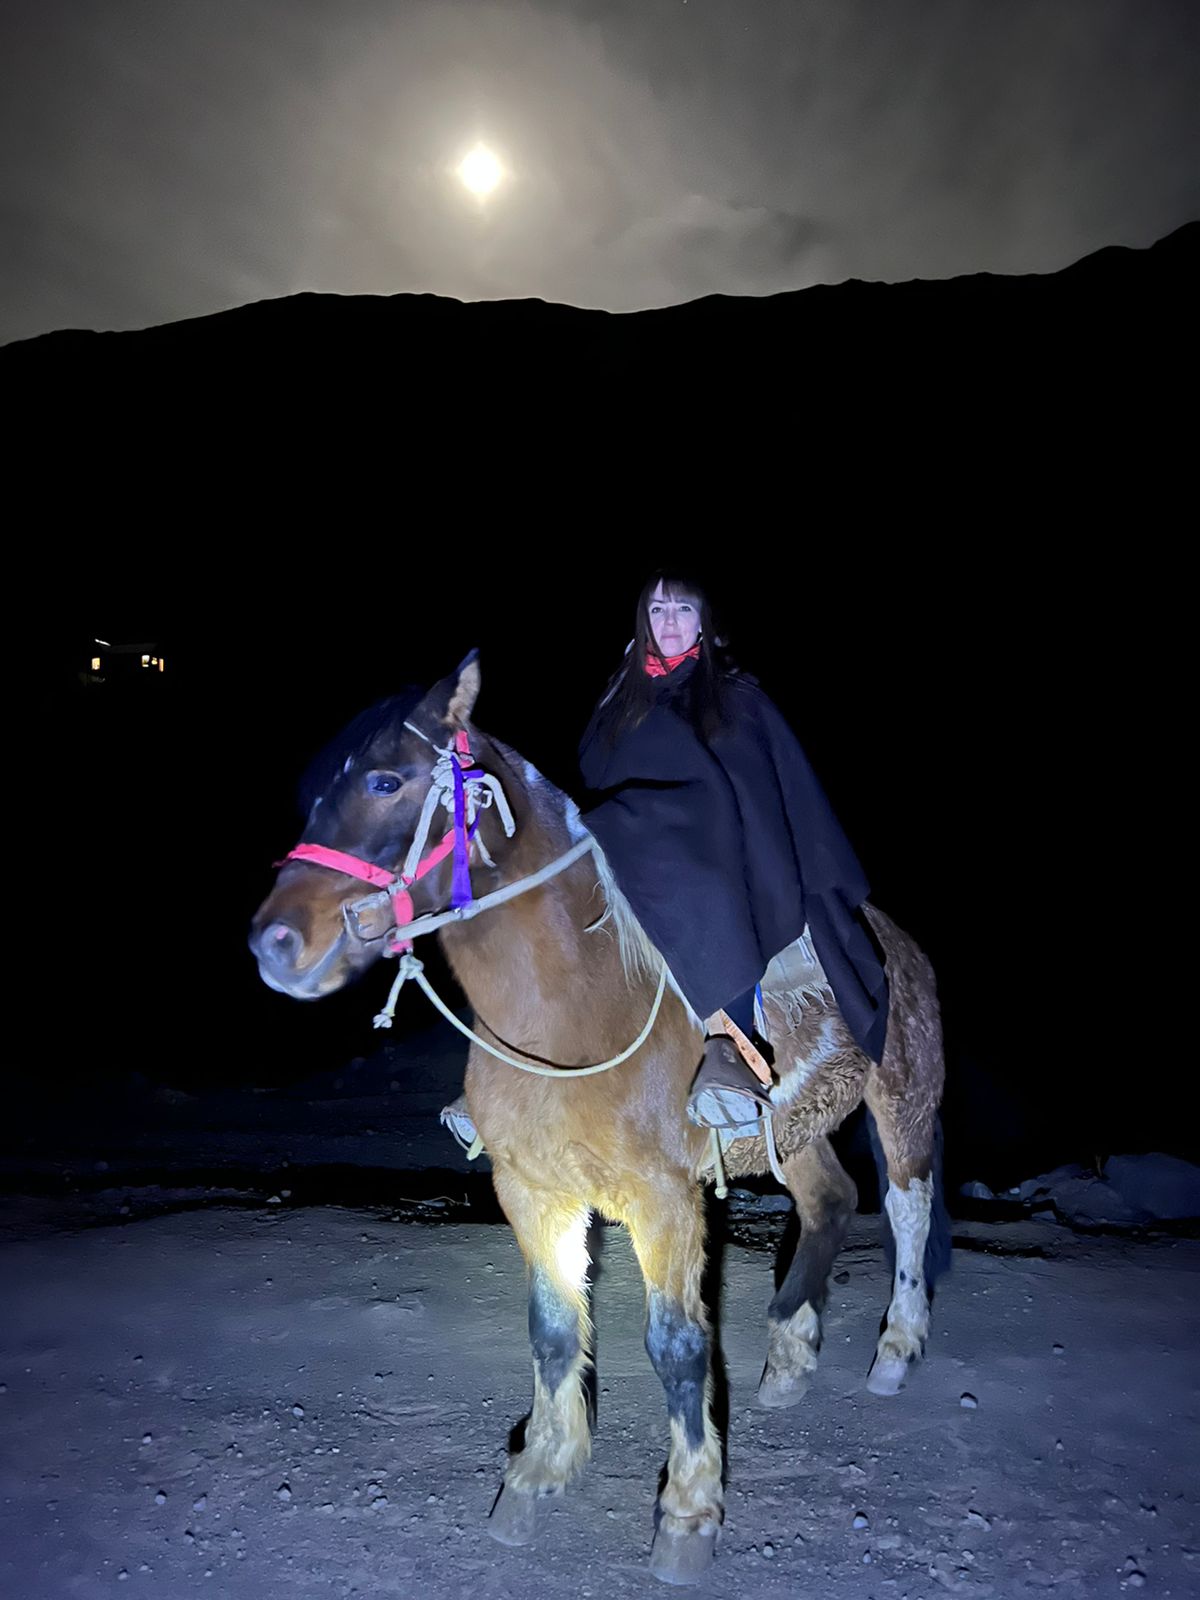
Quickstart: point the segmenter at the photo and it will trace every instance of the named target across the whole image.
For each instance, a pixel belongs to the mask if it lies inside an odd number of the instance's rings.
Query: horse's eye
[[[374,771],[367,775],[366,783],[368,792],[378,795],[389,795],[397,793],[402,785],[400,777],[395,773],[383,771]]]

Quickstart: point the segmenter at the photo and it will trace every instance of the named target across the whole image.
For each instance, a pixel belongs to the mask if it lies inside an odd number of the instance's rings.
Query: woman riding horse
[[[703,1181],[718,1169],[711,1140],[683,1114],[709,1014],[752,986],[776,951],[763,997],[780,1068],[770,1119],[730,1143],[722,1159],[730,1176],[763,1175],[775,1159],[801,1225],[795,1254],[767,1309],[768,1344],[758,1399],[771,1407],[798,1404],[817,1370],[826,1279],[855,1207],[855,1186],[838,1162],[829,1137],[861,1102],[872,1113],[886,1170],[884,1204],[896,1249],[891,1301],[866,1382],[875,1394],[896,1394],[925,1347],[930,1285],[950,1240],[938,1227],[936,1128],[944,1071],[933,968],[908,935],[873,905],[862,908],[886,955],[888,992],[855,914],[867,887],[790,732],[756,685],[723,669],[701,595],[667,578],[649,592],[674,630],[641,617],[640,646],[585,742],[584,765],[601,792],[590,820],[614,858],[606,861],[569,798],[473,719],[482,676],[475,656],[428,691],[398,695],[350,725],[311,800],[304,832],[255,918],[250,941],[266,983],[298,999],[319,999],[431,927],[472,1008],[465,1104],[492,1159],[494,1189],[527,1261],[534,1401],[488,1526],[510,1545],[534,1538],[540,1502],[564,1489],[590,1456],[588,1228],[594,1213],[626,1226],[646,1284],[646,1349],[665,1389],[671,1447],[657,1505],[651,1571],[670,1583],[698,1582],[711,1561],[725,1505],[710,1331],[702,1287],[706,1262]],[[837,1010],[828,979],[848,1016],[883,1055],[870,1060]],[[664,988],[666,972],[658,940],[694,1010]],[[692,658],[681,605],[700,610]],[[649,702],[624,723],[622,689]],[[453,822],[438,842],[438,814],[448,810]],[[619,865],[630,900],[612,880]]]
[[[666,960],[681,993],[707,1027],[703,1059],[689,1098],[688,1113],[700,1125],[735,1127],[752,1123],[770,1104],[767,1089],[734,1041],[755,1036],[755,992],[771,959],[808,930],[849,1031],[872,1061],[882,1059],[889,997],[883,960],[860,909],[869,892],[865,875],[798,742],[777,708],[751,678],[736,669],[716,632],[710,601],[700,584],[680,573],[659,571],[646,584],[638,601],[635,636],[594,715],[580,747],[580,767],[591,795],[584,805],[586,827],[599,841],[639,921]]]

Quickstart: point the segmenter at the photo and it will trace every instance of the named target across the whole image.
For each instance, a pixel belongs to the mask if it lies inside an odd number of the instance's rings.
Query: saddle
[[[763,1002],[770,1000],[794,1028],[799,1019],[799,1013],[808,1003],[832,1001],[831,989],[806,928],[800,937],[771,960],[761,986]],[[736,1139],[755,1136],[763,1131],[763,1122],[769,1118],[773,1077],[761,1053],[721,1011],[716,1017],[725,1019],[724,1029],[763,1085],[758,1108],[751,1122],[738,1121],[741,1113],[722,1100],[714,1108],[716,1127],[723,1145]],[[440,1121],[472,1160],[484,1149],[463,1095],[440,1112]],[[755,1007],[758,1030],[765,1039],[766,1030],[760,1007]],[[719,1095],[720,1090],[711,1090],[710,1095]],[[742,1102],[750,1097],[741,1094]]]

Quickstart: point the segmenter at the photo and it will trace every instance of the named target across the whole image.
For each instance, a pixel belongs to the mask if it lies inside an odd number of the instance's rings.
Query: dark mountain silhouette
[[[389,451],[389,469],[460,463],[468,435],[485,455],[518,448],[525,456],[553,437],[578,461],[599,446],[611,472],[614,444],[642,456],[649,441],[750,438],[790,441],[790,469],[819,445],[861,472],[874,459],[918,465],[923,454],[963,450],[1028,474],[1031,460],[1062,469],[1072,451],[1106,449],[1128,429],[1143,435],[1173,417],[1173,390],[1192,344],[1200,223],[1190,223],[1148,249],[1108,248],[1052,274],[883,284],[854,281],[760,298],[713,296],[675,307],[619,315],[528,300],[465,304],[431,295],[373,297],[302,294],[138,332],[54,332],[0,350],[0,370],[36,446],[70,435],[76,448],[105,457],[136,442],[168,451],[206,439],[236,450],[272,451],[318,440],[312,470],[332,447]]]
[[[1165,913],[1149,902],[1184,855],[1191,591],[1171,550],[1193,454],[1194,298],[1200,223],[1147,249],[1106,249],[1054,275],[822,287],[761,299],[715,298],[626,316],[544,304],[303,295],[136,333],[55,333],[2,350],[12,597],[40,625],[34,644],[12,658],[18,700],[50,671],[45,633],[78,609],[82,638],[167,639],[168,672],[129,703],[64,687],[49,703],[15,836],[22,851],[84,877],[47,893],[44,1026],[58,1033],[68,992],[82,1072],[126,1070],[269,1080],[360,1051],[371,1008],[357,992],[318,1011],[277,1003],[254,975],[242,935],[275,859],[295,838],[291,780],[341,720],[408,680],[432,681],[475,643],[484,646],[487,725],[569,787],[577,737],[625,642],[633,595],[653,564],[695,557],[727,601],[738,650],[797,726],[885,906],[929,948],[942,982],[954,1070],[947,1114],[955,1163],[987,1144],[1029,1147],[1013,1175],[1111,1148],[1178,1148],[1198,1123],[1180,1108],[1177,1139],[1162,1130],[1191,1081],[1178,1067],[1169,1018],[1145,1070],[1172,1074],[1170,1097],[1123,1093],[1140,982],[1157,978]]]

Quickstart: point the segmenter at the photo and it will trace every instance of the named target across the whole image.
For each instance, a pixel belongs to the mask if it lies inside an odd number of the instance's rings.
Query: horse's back
[[[766,1029],[774,1047],[779,1083],[772,1097],[778,1109],[775,1122],[778,1150],[782,1158],[835,1131],[866,1095],[872,1075],[880,1075],[901,1096],[920,1079],[920,1093],[940,1095],[942,1077],[940,1031],[932,966],[915,940],[869,901],[862,909],[882,951],[889,983],[889,1027],[882,1061],[875,1064],[856,1042],[838,1008],[808,931],[771,961],[762,986]],[[765,1142],[761,1137],[731,1141],[724,1158],[731,1177],[765,1172],[768,1166]]]

